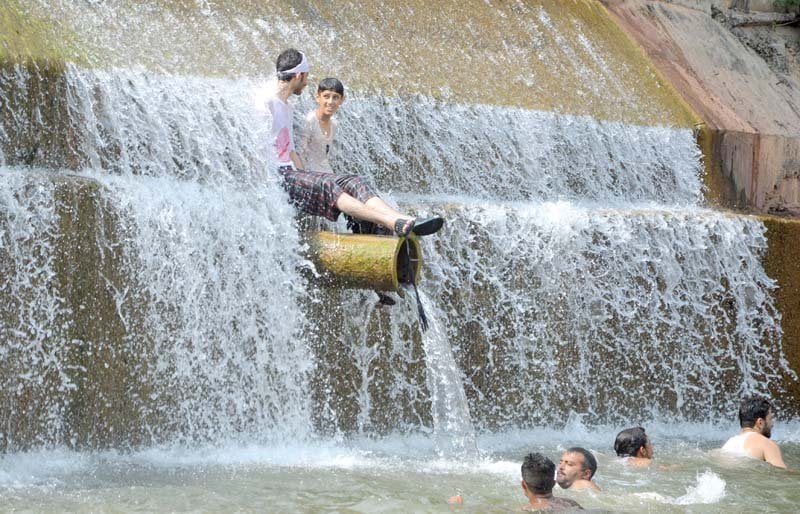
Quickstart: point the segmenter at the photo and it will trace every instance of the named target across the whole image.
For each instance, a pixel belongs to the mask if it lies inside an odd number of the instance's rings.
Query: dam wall
[[[782,322],[793,305],[785,246],[773,247],[770,223],[706,209],[697,133],[700,120],[598,1],[578,0],[504,4],[440,2],[434,12],[421,2],[356,2],[351,9],[330,10],[325,2],[226,2],[151,4],[123,1],[84,5],[41,0],[0,6],[4,25],[0,82],[0,170],[3,174],[2,233],[3,355],[2,446],[10,450],[50,445],[121,448],[173,441],[255,440],[401,432],[490,431],[556,423],[575,415],[589,423],[623,423],[656,418],[698,420],[731,415],[740,395],[754,391],[774,393],[790,413],[799,409],[792,325]],[[422,334],[411,294],[391,310],[375,308],[374,292],[316,288],[292,208],[272,175],[263,133],[268,120],[253,105],[270,81],[274,57],[288,45],[309,53],[312,84],[329,74],[343,78],[349,95],[339,116],[342,143],[332,153],[335,169],[371,175],[390,201],[416,215],[444,213],[448,221],[442,234],[423,242],[427,268],[421,280],[422,299],[435,327]],[[295,99],[298,114],[313,107],[310,94]],[[652,399],[647,406],[630,403],[631,394]]]

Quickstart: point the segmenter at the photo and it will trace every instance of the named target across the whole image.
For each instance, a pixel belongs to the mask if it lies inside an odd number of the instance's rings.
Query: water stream
[[[26,440],[10,426],[0,427],[7,453],[0,455],[0,497],[7,508],[29,510],[246,510],[448,511],[444,499],[458,491],[469,499],[465,512],[500,510],[522,503],[516,480],[522,454],[540,449],[556,460],[565,447],[579,443],[598,452],[606,496],[579,496],[587,506],[614,510],[671,509],[710,504],[709,510],[770,502],[778,510],[799,500],[789,479],[764,468],[780,492],[769,498],[745,481],[746,472],[710,453],[732,430],[737,400],[744,393],[765,392],[791,374],[781,348],[780,318],[772,295],[775,285],[759,262],[767,246],[761,222],[710,210],[703,205],[700,156],[691,130],[631,125],[509,107],[448,103],[423,96],[401,97],[352,94],[340,113],[340,141],[332,158],[336,168],[373,175],[390,202],[417,214],[444,213],[448,222],[441,234],[424,240],[425,270],[420,287],[432,328],[421,335],[411,294],[390,309],[375,307],[374,292],[320,290],[311,280],[297,221],[270,169],[264,137],[267,120],[252,104],[264,80],[163,75],[136,69],[85,70],[71,65],[66,72],[68,126],[74,135],[61,151],[79,166],[30,169],[0,152],[0,288],[3,292],[0,385],[2,405],[26,405],[23,419],[35,436]],[[97,253],[97,293],[113,298],[113,310],[101,314],[61,285],[80,265],[63,261],[63,212],[100,219],[80,240]],[[609,444],[619,426],[643,423],[661,442],[663,461],[685,466],[671,475],[635,474],[612,457]],[[89,208],[71,202],[58,184],[75,179],[97,186]],[[786,448],[789,466],[800,464],[796,420],[775,433]],[[0,81],[4,89],[24,88],[31,78],[23,70]],[[94,418],[74,420],[89,402],[98,407]],[[297,100],[298,114],[312,107],[308,95]],[[125,444],[109,446],[107,433],[121,434]],[[78,320],[95,321],[100,331],[82,330]]]

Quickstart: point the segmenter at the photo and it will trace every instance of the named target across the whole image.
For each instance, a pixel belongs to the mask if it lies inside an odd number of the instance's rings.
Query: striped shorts
[[[278,169],[279,174],[283,177],[283,186],[288,193],[292,204],[302,212],[313,215],[322,216],[332,221],[336,221],[341,213],[335,206],[337,200],[342,193],[347,193],[363,203],[377,195],[369,177],[354,175],[339,175],[327,172],[308,171],[295,169],[290,166],[283,166]]]

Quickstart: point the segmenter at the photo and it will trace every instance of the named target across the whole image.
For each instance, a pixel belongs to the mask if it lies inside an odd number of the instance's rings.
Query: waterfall
[[[3,326],[3,404],[33,403],[20,423],[36,435],[24,444],[7,435],[7,445],[70,443],[91,445],[152,444],[168,441],[274,440],[348,434],[431,433],[465,449],[475,433],[580,419],[600,423],[647,419],[704,420],[731,413],[740,394],[763,390],[789,371],[780,346],[780,318],[771,295],[775,285],[759,263],[767,244],[761,222],[704,208],[699,152],[691,130],[597,121],[593,118],[507,107],[445,102],[421,95],[402,97],[350,93],[339,115],[339,140],[331,157],[337,170],[373,175],[389,202],[418,215],[443,214],[448,219],[443,232],[423,240],[426,265],[419,287],[435,321],[430,334],[420,335],[411,299],[377,310],[372,291],[325,290],[306,280],[310,267],[294,215],[271,169],[264,139],[269,120],[252,105],[263,80],[158,74],[142,69],[89,70],[69,65],[64,74],[66,144],[51,149],[64,165],[36,171],[6,149],[1,187],[3,227],[0,259],[13,273],[3,274]],[[64,195],[63,182],[89,183],[78,200]],[[65,247],[92,253],[84,262],[65,262]],[[62,234],[71,215],[82,216],[79,235]],[[33,80],[21,73],[2,82],[11,91]],[[297,117],[312,106],[309,94],[297,99]],[[101,298],[108,298],[109,310],[93,313]],[[94,405],[98,422],[81,415]],[[14,138],[5,131],[0,136],[7,149]]]
[[[434,434],[439,454],[446,457],[474,460],[477,455],[476,437],[470,414],[468,402],[464,392],[462,372],[456,364],[452,351],[452,347],[445,328],[446,317],[440,321],[440,310],[431,314],[429,329],[422,334],[424,352],[426,357],[427,384],[430,392]],[[433,305],[423,293],[419,299],[427,306]]]
[[[531,205],[504,206],[466,205],[458,211],[462,225],[452,227],[436,244],[436,254],[428,257],[429,268],[436,278],[426,294],[446,300],[448,325],[448,335],[465,371],[473,418],[485,429],[557,423],[574,411],[588,420],[615,422],[660,417],[695,419],[729,412],[741,395],[777,379],[787,366],[779,349],[779,317],[770,294],[774,284],[763,271],[757,255],[765,248],[764,227],[758,222],[701,209],[679,210],[599,210],[562,202]]]
[[[4,320],[0,327],[0,357],[2,373],[2,403],[5,409],[9,408],[13,397],[30,398],[34,401],[24,401],[26,416],[36,419],[33,428],[44,440],[48,435],[63,436],[66,405],[58,400],[80,385],[72,377],[67,357],[72,345],[72,341],[64,341],[60,344],[50,344],[64,324],[69,324],[69,313],[61,298],[51,292],[56,290],[56,256],[52,239],[58,231],[52,186],[44,182],[31,184],[24,173],[10,173],[1,167],[3,187],[0,191],[0,259],[4,272],[0,274],[0,289],[3,293],[4,302],[0,302],[0,319]],[[11,427],[3,426],[0,431],[7,434]]]

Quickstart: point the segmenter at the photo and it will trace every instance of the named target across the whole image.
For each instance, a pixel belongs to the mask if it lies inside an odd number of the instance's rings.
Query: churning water
[[[766,245],[763,224],[703,208],[699,156],[691,131],[600,122],[589,118],[480,105],[452,105],[426,98],[360,97],[354,93],[342,109],[335,167],[372,175],[390,200],[418,214],[443,213],[448,219],[444,232],[423,241],[426,265],[420,288],[433,325],[420,335],[410,294],[391,309],[376,309],[373,292],[317,290],[293,213],[270,170],[264,135],[268,120],[252,105],[260,85],[257,81],[157,75],[135,70],[90,71],[69,67],[66,78],[68,128],[74,133],[62,157],[80,163],[77,172],[64,169],[31,170],[10,159],[11,134],[0,133],[5,153],[0,154],[0,261],[2,265],[2,405],[27,405],[22,417],[33,436],[2,427],[7,453],[0,458],[0,498],[14,509],[52,510],[224,510],[233,505],[245,510],[445,511],[444,498],[459,491],[477,513],[522,503],[515,484],[522,454],[539,448],[556,460],[564,448],[578,443],[598,451],[607,495],[577,497],[585,505],[614,509],[649,509],[692,504],[746,506],[757,490],[738,491],[727,485],[748,474],[708,453],[731,431],[734,408],[742,393],[765,390],[790,374],[780,346],[780,322],[771,293],[775,286],[759,262]],[[80,229],[80,248],[92,247],[97,291],[112,299],[113,310],[98,315],[63,283],[71,273],[87,273],[78,263],[65,262],[66,220],[87,213],[62,193],[71,180],[90,185],[90,223]],[[644,423],[664,442],[664,461],[685,466],[672,474],[632,473],[610,455],[609,444],[620,425]],[[777,482],[779,507],[798,500],[782,475],[758,468]],[[76,422],[74,415],[89,395],[100,408],[95,419]],[[786,436],[789,464],[798,465],[796,426]],[[22,70],[2,84],[9,89],[32,79]],[[62,448],[106,446],[110,439],[123,453]],[[85,318],[99,324],[99,333],[78,326]],[[297,111],[310,109],[310,98],[302,98]],[[113,390],[94,390],[102,380]]]

